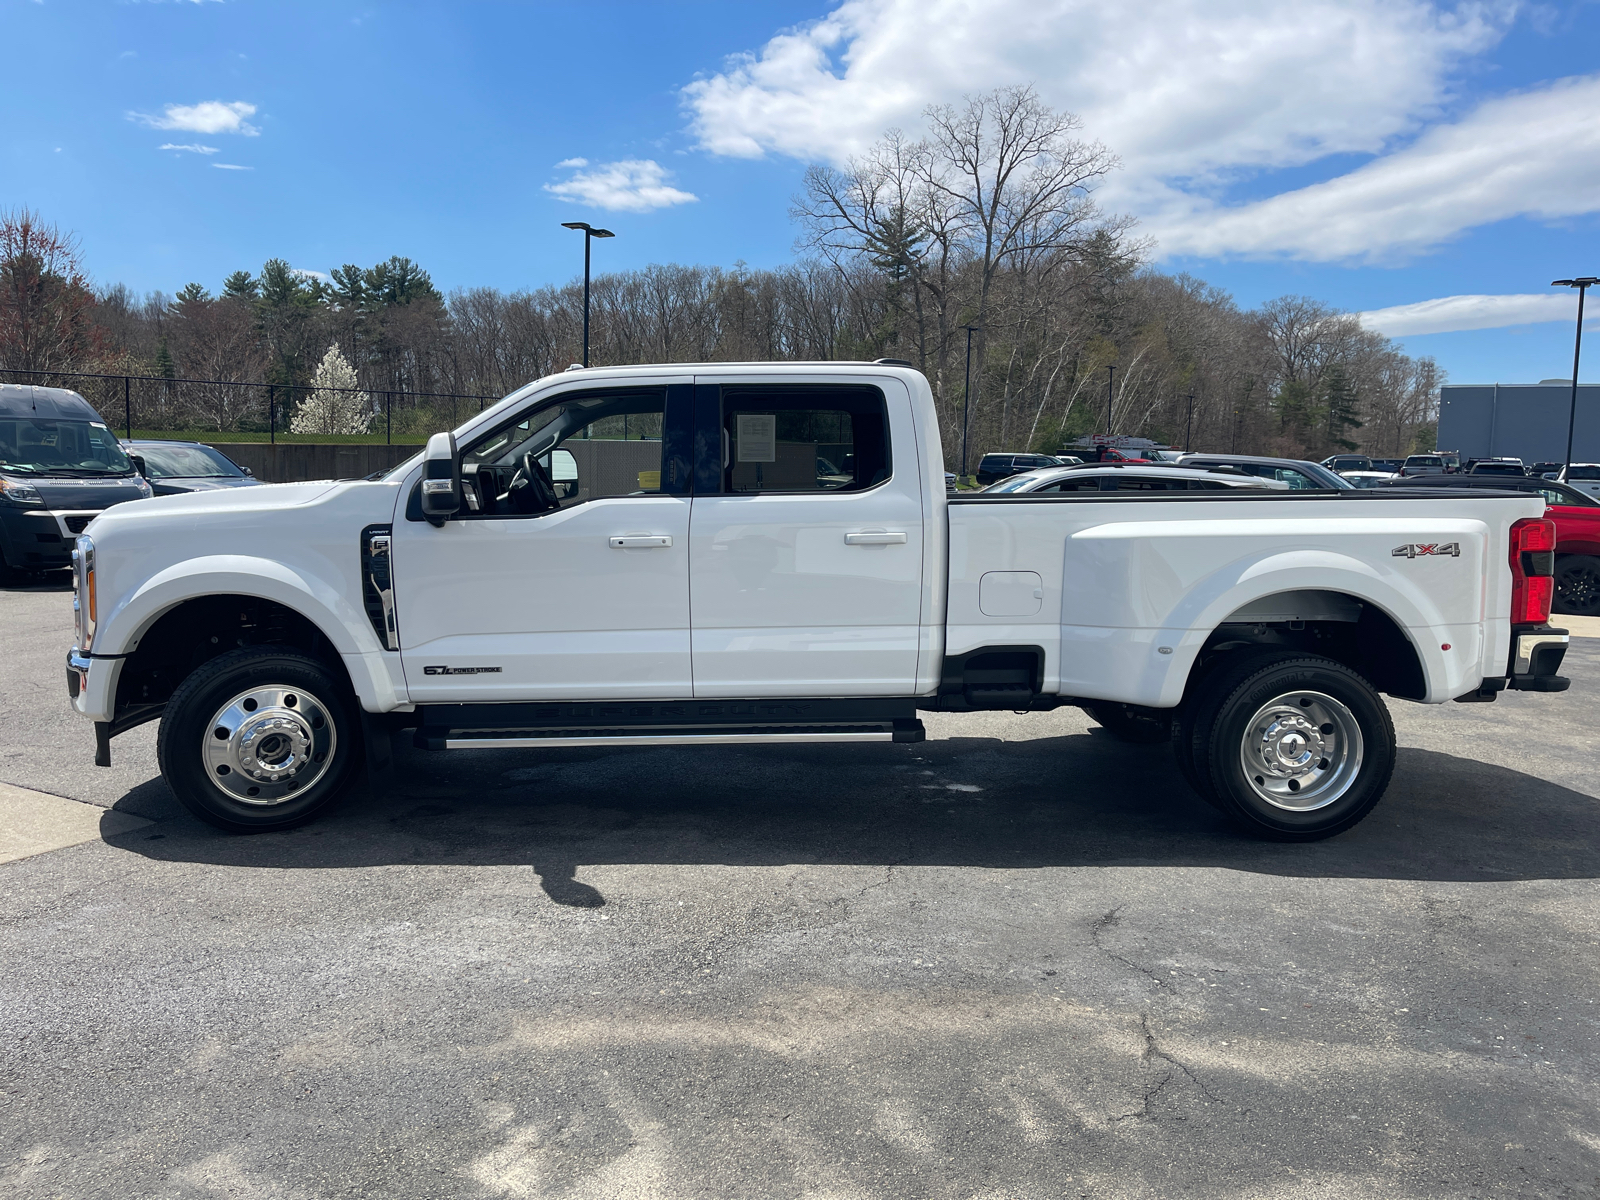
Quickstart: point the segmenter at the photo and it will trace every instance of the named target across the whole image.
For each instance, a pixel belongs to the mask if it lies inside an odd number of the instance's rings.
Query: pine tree
[[[1325,388],[1326,421],[1325,430],[1329,445],[1344,450],[1355,450],[1358,444],[1344,436],[1347,429],[1360,429],[1364,423],[1358,418],[1359,397],[1355,387],[1341,367],[1336,365],[1331,367],[1326,377]]]
[[[165,379],[174,379],[176,375],[176,369],[174,360],[170,351],[167,338],[163,336],[160,341],[155,359],[155,369],[158,376]]]
[[[252,300],[258,297],[259,286],[257,280],[244,270],[239,270],[229,274],[223,281],[223,295],[230,298]]]
[[[907,294],[921,268],[922,244],[926,236],[902,206],[895,206],[872,231],[865,248],[868,259],[884,278],[886,311],[884,319],[875,333],[875,339],[882,347],[896,347],[900,339],[899,318],[904,314]]]
[[[313,374],[313,387],[291,419],[292,433],[361,434],[366,433],[373,416],[369,395],[358,390],[356,373],[335,342],[331,345]]]

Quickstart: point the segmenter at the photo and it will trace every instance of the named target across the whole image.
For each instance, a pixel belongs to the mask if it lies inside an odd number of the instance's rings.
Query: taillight
[[[1552,521],[1540,517],[1517,520],[1510,529],[1510,564],[1513,582],[1511,608],[1511,621],[1514,625],[1547,623],[1552,605],[1556,530]]]

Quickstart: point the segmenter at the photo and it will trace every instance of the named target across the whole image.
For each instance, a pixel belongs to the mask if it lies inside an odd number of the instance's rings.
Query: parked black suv
[[[19,571],[42,571],[70,566],[76,537],[102,509],[117,503],[150,497],[153,493],[106,424],[79,394],[65,389],[5,384],[0,385],[0,577]]]

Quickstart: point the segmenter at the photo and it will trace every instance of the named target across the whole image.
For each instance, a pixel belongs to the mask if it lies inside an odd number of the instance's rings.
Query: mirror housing
[[[145,458],[141,455],[130,453],[129,457],[139,476],[148,479],[148,471]]]
[[[431,524],[437,527],[443,526],[448,519],[460,511],[462,504],[459,451],[453,433],[446,432],[433,435],[426,444],[424,476],[420,482],[420,505],[423,516]]]
[[[559,498],[564,499],[577,495],[579,488],[579,473],[576,459],[572,453],[564,448],[551,451],[547,459],[550,478],[554,491]]]

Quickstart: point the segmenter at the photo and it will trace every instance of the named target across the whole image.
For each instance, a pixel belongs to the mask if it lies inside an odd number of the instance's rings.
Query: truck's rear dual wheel
[[[1294,653],[1268,653],[1248,656],[1218,668],[1187,701],[1176,730],[1179,765],[1202,796],[1251,833],[1276,840],[1305,841],[1321,839],[1346,830],[1365,817],[1386,791],[1396,759],[1393,725],[1382,699],[1361,675],[1330,659]]]
[[[361,735],[349,687],[318,661],[285,648],[249,647],[227,653],[197,668],[175,691],[164,712],[158,740],[158,758],[162,773],[181,803],[200,819],[231,832],[260,832],[287,828],[307,821],[333,802],[351,781],[360,758]]]

